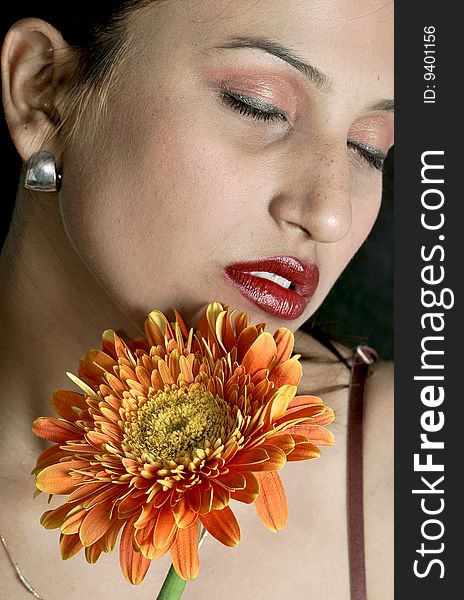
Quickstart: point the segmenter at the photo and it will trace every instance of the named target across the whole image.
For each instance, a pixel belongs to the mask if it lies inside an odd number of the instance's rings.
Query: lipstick
[[[301,316],[316,290],[319,280],[319,268],[314,264],[306,265],[294,257],[282,256],[268,258],[253,261],[230,264],[223,268],[228,281],[233,284],[244,297],[252,302],[264,311],[280,319],[293,320]]]

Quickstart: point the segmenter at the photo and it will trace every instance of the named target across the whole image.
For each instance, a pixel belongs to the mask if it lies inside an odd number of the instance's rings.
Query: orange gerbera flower
[[[263,324],[249,327],[246,313],[236,313],[213,302],[205,311],[196,330],[189,330],[177,311],[171,325],[160,311],[152,311],[145,322],[146,338],[126,343],[111,330],[103,333],[103,350],[92,350],[80,361],[79,378],[69,375],[85,393],[57,391],[52,404],[61,418],[41,417],[32,424],[35,435],[56,443],[41,454],[34,471],[38,490],[51,494],[69,495],[65,504],[42,515],[41,522],[47,528],[61,528],[60,551],[65,560],[84,548],[87,561],[94,563],[103,552],[113,551],[121,528],[120,561],[123,573],[132,584],[142,581],[152,561],[170,551],[175,569],[183,579],[194,579],[199,572],[198,541],[200,522],[209,533],[225,545],[234,546],[240,542],[240,528],[229,504],[231,499],[254,505],[264,525],[274,532],[286,526],[287,502],[278,472],[287,462],[319,457],[317,445],[332,445],[333,436],[324,426],[334,419],[333,411],[314,396],[294,396],[302,374],[298,356],[291,357],[294,335],[283,327],[271,335]]]

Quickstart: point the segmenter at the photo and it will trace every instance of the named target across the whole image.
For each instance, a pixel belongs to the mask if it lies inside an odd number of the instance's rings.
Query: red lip
[[[278,256],[265,259],[227,265],[224,270],[228,278],[238,289],[242,295],[265,311],[281,319],[293,320],[301,316],[314,293],[319,281],[319,270],[316,264],[305,265],[295,258],[284,256]],[[295,290],[287,289],[272,281],[250,274],[250,272],[270,272],[280,276],[292,282],[295,286]]]

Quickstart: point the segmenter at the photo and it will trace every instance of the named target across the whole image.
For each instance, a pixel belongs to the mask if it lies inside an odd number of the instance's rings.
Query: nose
[[[291,169],[293,176],[272,203],[270,208],[273,218],[289,227],[298,228],[306,233],[314,241],[330,243],[336,242],[344,238],[351,229],[352,219],[352,212],[349,182],[349,169],[347,152],[345,144],[343,150],[327,147],[316,156],[296,161]]]

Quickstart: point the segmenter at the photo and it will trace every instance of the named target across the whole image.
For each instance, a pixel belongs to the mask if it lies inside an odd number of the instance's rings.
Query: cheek
[[[171,237],[185,236],[191,243],[196,245],[196,250],[207,249],[209,245],[208,241],[220,231],[226,231],[234,224],[235,218],[240,211],[237,192],[239,177],[238,167],[233,157],[229,155],[219,141],[215,143],[199,129],[180,126],[176,129],[168,123],[158,128],[151,141],[145,146],[146,150],[140,158],[144,175],[140,182],[139,194],[141,198],[150,198],[153,210],[146,216],[167,243]]]
[[[167,311],[174,302],[188,304],[197,300],[210,301],[215,269],[225,261],[220,255],[224,240],[239,246],[249,240],[250,214],[250,199],[262,183],[238,150],[234,150],[218,135],[212,135],[206,124],[191,118],[189,122],[174,112],[163,116],[128,118],[124,126],[113,124],[111,135],[95,143],[95,147],[107,147],[107,154],[93,163],[92,173],[88,173],[89,158],[78,161],[83,149],[76,148],[74,157],[70,157],[69,162],[73,167],[66,176],[66,187],[63,191],[63,215],[66,227],[75,248],[92,273],[107,289],[121,306],[131,311],[136,308],[145,313],[156,306]]]

